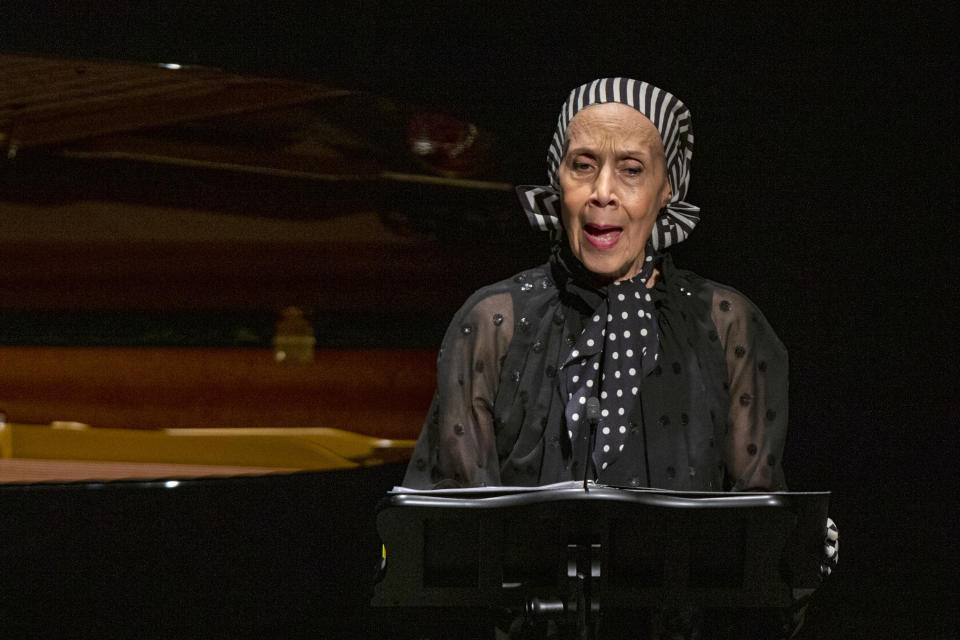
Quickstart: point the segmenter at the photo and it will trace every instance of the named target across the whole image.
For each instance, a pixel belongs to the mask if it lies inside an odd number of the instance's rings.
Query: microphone
[[[589,426],[589,432],[588,445],[586,449],[586,457],[584,467],[584,477],[583,486],[585,491],[588,491],[587,484],[589,471],[593,465],[593,461],[592,457],[595,445],[596,430],[600,417],[600,410],[599,401],[596,396],[590,396],[586,402],[586,419]]]

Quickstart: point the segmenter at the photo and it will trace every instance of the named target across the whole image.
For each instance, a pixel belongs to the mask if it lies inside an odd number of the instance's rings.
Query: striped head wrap
[[[562,107],[552,141],[547,153],[549,186],[520,185],[516,189],[522,206],[531,225],[535,228],[560,234],[562,228],[560,208],[561,196],[558,175],[569,124],[578,112],[591,105],[612,102],[625,104],[639,111],[655,125],[660,134],[665,153],[667,171],[672,189],[671,199],[660,212],[651,236],[654,249],[659,250],[685,240],[699,221],[699,208],[684,201],[688,189],[694,139],[690,112],[681,101],[669,93],[644,82],[626,78],[602,78],[582,85],[573,90]]]

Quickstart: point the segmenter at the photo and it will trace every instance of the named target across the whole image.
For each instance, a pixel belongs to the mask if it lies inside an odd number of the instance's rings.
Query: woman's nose
[[[603,167],[598,172],[594,184],[594,190],[591,196],[591,203],[596,206],[601,207],[605,207],[611,205],[616,206],[618,202],[615,179],[615,173],[613,168],[608,165]]]

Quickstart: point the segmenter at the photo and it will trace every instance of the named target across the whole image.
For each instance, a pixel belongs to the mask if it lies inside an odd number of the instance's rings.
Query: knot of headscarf
[[[654,272],[654,256],[649,243],[641,272],[634,278],[608,285],[603,299],[586,322],[584,329],[562,366],[562,380],[566,401],[565,414],[570,442],[575,443],[585,435],[589,438],[586,410],[587,401],[592,395],[599,398],[600,414],[594,447],[593,462],[598,473],[614,463],[623,449],[629,429],[630,414],[638,394],[642,379],[655,368],[659,355],[659,337],[653,302],[647,284]]]
[[[672,190],[671,199],[660,212],[651,234],[653,247],[659,250],[685,240],[699,221],[699,208],[684,201],[688,190],[694,140],[690,110],[679,99],[667,92],[644,82],[626,78],[601,78],[585,84],[573,90],[562,107],[547,155],[549,186],[519,185],[516,189],[522,206],[530,223],[534,228],[559,234],[562,230],[560,207],[561,196],[557,172],[562,161],[569,123],[579,111],[594,104],[616,102],[628,105],[641,113],[653,123],[660,134],[666,158],[666,167]]]

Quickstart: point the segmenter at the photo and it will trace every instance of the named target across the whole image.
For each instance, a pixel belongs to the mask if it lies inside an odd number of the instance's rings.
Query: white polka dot
[[[594,346],[595,343],[593,339],[588,339],[586,343],[587,345],[587,346],[591,347]]]
[[[614,319],[613,318],[612,314],[608,314],[607,319],[608,322],[610,322]]]
[[[571,417],[574,422],[578,421],[579,419],[579,414],[577,413],[573,413]]]
[[[622,389],[618,389],[617,392],[617,397],[622,397],[623,395],[623,391]]]
[[[623,337],[626,339],[630,338],[631,334],[632,333],[628,330],[625,330],[623,333]]]
[[[632,393],[633,395],[637,395],[638,391],[638,387],[633,387],[632,389]]]
[[[572,381],[573,383],[577,383],[579,380],[579,376],[576,375],[572,377]]]
[[[643,318],[643,316],[644,312],[642,310],[638,310],[637,315],[639,316],[637,317]]]
[[[595,362],[593,365],[593,369],[596,370],[600,369],[599,368],[599,362]]]
[[[624,311],[623,313],[622,311],[621,318],[624,320],[626,320],[629,316],[628,312],[626,311]]]
[[[614,360],[619,359],[619,352],[616,352],[616,351],[612,353],[612,357]]]
[[[636,369],[634,368],[630,368],[628,372],[630,374],[628,375],[635,376],[636,374]]]
[[[605,373],[602,373],[601,376],[601,380],[605,380],[606,378],[606,377]]]
[[[621,373],[618,369],[616,372],[615,370],[615,378],[619,378],[618,379],[621,377]]]
[[[645,301],[651,302],[650,301],[652,300],[650,295],[648,292],[644,297]]]
[[[646,336],[648,335],[648,331],[646,328],[642,328],[640,334],[641,332],[641,336]]]
[[[609,463],[607,462],[603,462],[601,466],[602,469],[606,469],[607,468]]]
[[[622,452],[624,448],[624,444],[620,444],[618,450]]]
[[[625,299],[625,295],[622,293],[621,292],[618,296],[618,300],[620,301],[624,301]]]
[[[633,357],[634,355],[634,353],[632,349],[628,349],[625,353],[626,356],[629,357]]]
[[[595,315],[593,318],[593,322],[598,322],[600,321],[600,317],[599,315]]]
[[[618,410],[618,414],[622,416],[623,415],[625,414],[625,409],[622,407],[621,406]]]
[[[607,393],[606,391],[602,391],[600,395],[600,396],[602,399],[606,399],[608,394]]]
[[[593,387],[594,383],[594,381],[593,380],[589,380],[586,382],[586,386],[589,387]]]
[[[602,432],[604,435],[608,435],[610,432],[610,428],[608,427],[603,427]]]
[[[603,447],[603,451],[605,452],[609,452],[610,448],[610,446],[609,444],[605,444]]]
[[[601,335],[604,336],[606,335],[606,328],[603,328],[601,331]]]
[[[570,355],[571,358],[575,358],[579,356],[579,351],[577,350],[573,350]]]
[[[604,417],[608,417],[609,413],[609,409],[603,409],[600,414]],[[609,429],[605,427],[605,433],[608,433]]]
[[[579,403],[582,405],[586,403],[586,398],[585,396],[581,396],[579,400]]]
[[[635,296],[638,300],[641,296],[639,291],[635,292]]]
[[[616,339],[616,334],[611,332],[609,335],[609,339],[612,341],[615,341]]]
[[[626,427],[627,426],[622,425],[619,427],[619,431],[621,434],[625,434],[627,430]]]
[[[658,353],[654,355],[655,360],[658,360],[659,358],[659,353]]]
[[[573,437],[573,433],[572,430],[568,430],[568,436],[572,441]]]

